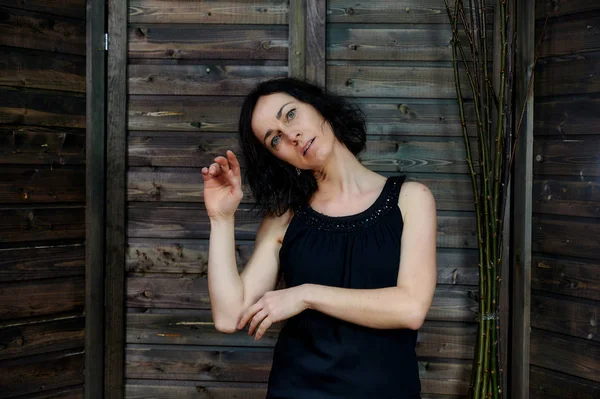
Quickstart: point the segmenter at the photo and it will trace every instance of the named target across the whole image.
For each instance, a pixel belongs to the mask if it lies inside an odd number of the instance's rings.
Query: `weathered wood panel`
[[[78,56],[69,56],[39,51],[28,52],[21,50],[17,51],[10,48],[0,48],[2,55],[0,62],[0,85],[34,88],[59,90],[64,91],[85,92],[85,58]]]
[[[448,24],[448,16],[443,2],[435,0],[405,0],[401,2],[394,0],[382,0],[366,2],[358,2],[355,0],[329,0],[327,6],[328,22],[341,23],[395,23],[412,24],[416,23],[431,24]],[[489,14],[488,21],[493,21],[493,2],[486,1]]]
[[[531,332],[531,364],[533,365],[598,382],[600,382],[600,364],[597,359],[600,359],[600,344],[596,342],[577,338],[573,338],[533,328]]]
[[[8,166],[4,165],[0,177],[0,202],[5,204],[9,203],[70,202],[85,202],[85,168],[60,168]]]
[[[534,134],[537,138],[542,135],[559,135],[563,136],[580,135],[597,135],[600,130],[600,115],[597,111],[600,107],[600,99],[587,96],[570,96],[566,98],[548,99],[536,99],[536,103],[534,111]]]
[[[128,103],[128,130],[165,131],[221,132],[236,132],[242,99],[237,97],[151,96],[130,96]],[[462,130],[458,112],[458,107],[455,100],[384,99],[356,99],[355,103],[360,107],[365,114],[367,123],[367,130],[370,135],[383,135],[388,136],[405,135],[462,137]],[[475,134],[475,115],[472,103],[465,102],[465,113],[470,136]],[[567,124],[570,129],[575,114],[570,114]],[[577,126],[588,123],[590,119],[583,119]],[[559,114],[557,123],[566,118]],[[544,113],[543,121],[548,119]]]
[[[450,141],[407,141],[379,139],[367,139],[366,149],[357,157],[364,165],[375,171],[404,173],[409,172],[452,173],[468,173],[468,168],[465,158],[464,142],[458,140]],[[130,136],[128,142],[128,162],[130,166],[153,166],[204,167],[212,163],[215,157],[225,154],[226,150],[231,150],[239,155],[239,143],[237,137],[230,135],[184,135],[180,134],[160,135],[150,133],[146,135]],[[244,159],[240,155],[239,160],[243,163]]]
[[[339,95],[362,97],[388,97],[411,98],[456,98],[456,91],[454,81],[454,73],[452,67],[408,67],[337,65],[329,65],[327,69],[327,89]],[[462,74],[461,85],[464,98],[472,98],[471,90],[466,80],[466,75]]]
[[[575,220],[565,219],[556,217],[534,216],[533,221],[533,230],[532,245],[534,251],[551,254],[573,256],[590,259],[600,259],[600,224],[593,219]]]
[[[22,397],[22,399],[84,399],[84,385],[75,385],[51,390],[47,390],[36,394],[27,395]]]
[[[84,299],[84,282],[82,277],[74,277],[66,279],[32,281],[16,284],[16,283],[0,286],[0,319],[10,319],[46,315],[54,313],[67,312],[72,311],[79,312],[83,311]]]
[[[182,205],[178,206],[169,205],[163,206],[159,205],[153,206],[130,206],[128,214],[128,237],[134,237],[178,239],[183,238],[207,238],[210,230],[209,220],[205,210],[198,207],[186,206]],[[438,246],[445,248],[476,248],[475,217],[468,212],[463,215],[438,214]],[[240,207],[236,213],[236,238],[241,239],[253,239],[260,220],[258,216],[248,207]]]
[[[451,44],[452,34],[450,25],[411,25],[400,26],[396,29],[388,27],[384,28],[364,27],[357,25],[341,25],[329,24],[327,34],[327,60],[379,60],[402,61],[452,61],[452,49]],[[466,36],[461,31],[460,36],[463,43],[468,43]],[[487,34],[492,37],[491,29]],[[469,60],[470,52],[466,51]],[[490,51],[493,46],[490,42]]]
[[[553,0],[536,0],[536,19],[543,19],[549,16],[549,18],[578,13],[582,13],[600,9],[600,7],[597,3],[584,0],[563,0],[559,1]]]
[[[600,49],[600,35],[598,35],[597,28],[600,24],[600,13],[587,13],[584,18],[581,14],[574,18],[550,18],[546,26],[540,49],[539,57],[544,57],[566,55],[572,55],[583,53]],[[541,31],[544,21],[540,20],[537,25],[536,37],[540,37]],[[555,81],[554,84],[559,83],[559,81]],[[600,12],[600,7],[596,7]]]
[[[0,282],[16,281],[73,276],[80,276],[84,274],[84,268],[85,248],[81,245],[75,246],[63,246],[57,247],[4,250],[0,259]]]
[[[229,399],[233,398],[254,399],[264,399],[266,394],[266,383],[238,383],[216,382],[189,382],[179,381],[177,382],[153,380],[136,380],[130,379],[126,381],[125,390],[126,397],[130,399]]]
[[[530,387],[529,394],[531,399],[562,399],[572,397],[579,399],[592,399],[600,397],[600,384],[587,380],[579,379],[560,373],[534,366],[530,367]]]
[[[192,2],[181,0],[172,1],[166,0],[130,0],[129,5],[129,23],[191,23],[214,24],[287,24],[288,1],[282,0],[236,0]]]
[[[562,298],[554,297],[548,297],[534,293],[531,298],[531,326],[537,328],[551,331],[586,339],[600,342],[600,334],[598,334],[598,306],[588,302],[576,301],[567,297]]]
[[[598,71],[600,71],[600,59],[587,59],[583,58],[570,61],[560,62],[554,62],[543,64],[543,60],[539,61],[536,68],[535,87],[535,91],[536,97],[543,97],[563,95],[570,95],[596,93],[600,92],[600,80],[598,77]]]
[[[127,88],[129,94],[193,95],[220,95],[243,96],[250,92],[258,83],[268,79],[287,76],[287,67],[275,66],[250,66],[228,65],[128,65],[128,81]]]
[[[131,307],[149,308],[210,309],[210,299],[208,293],[208,283],[206,277],[196,276],[184,276],[177,278],[158,277],[129,277],[127,281],[126,306]],[[475,320],[475,313],[478,307],[477,302],[477,287],[470,287],[438,285],[432,306],[428,315],[428,320],[453,321],[463,321],[470,322]]]
[[[128,183],[128,201],[159,202],[203,202],[203,179],[199,168],[165,168],[161,167],[143,168],[130,168],[127,175]],[[414,175],[416,180],[428,186],[436,199],[437,210],[453,210],[474,211],[474,203],[470,179],[455,175],[448,177],[430,177]],[[244,192],[243,203],[254,203],[249,186],[243,185]]]
[[[70,206],[72,207],[52,208],[39,208],[0,209],[0,243],[35,242],[35,241],[59,239],[76,239],[85,237],[85,223],[84,208],[79,206]]]
[[[84,94],[34,90],[0,86],[0,124],[6,124],[21,125],[54,126],[77,128],[85,128],[85,98]]]
[[[51,389],[70,386],[83,383],[83,372],[84,356],[82,351],[76,350],[68,350],[59,352],[7,361],[3,362],[0,366],[0,387],[2,387],[2,394],[8,397],[35,393]]]
[[[126,351],[127,377],[131,378],[209,381],[227,381],[266,382],[271,367],[272,355],[272,350],[253,348],[234,350],[228,350],[191,347],[156,346],[136,345],[127,347]],[[464,364],[453,364],[429,362],[419,362],[419,371],[424,392],[458,394],[465,394],[468,386],[467,380],[470,367]]]
[[[63,0],[59,2],[50,2],[46,0],[18,0],[18,7],[22,9],[69,17],[84,19],[86,15],[85,12],[86,4],[85,0]],[[0,5],[4,6],[15,7],[15,0],[0,0]]]
[[[600,182],[596,179],[589,179],[586,181],[577,180],[573,179],[562,179],[534,180],[533,191],[534,205],[534,212],[547,214],[564,215],[588,217],[600,217]]]
[[[126,256],[126,272],[131,273],[159,273],[186,274],[196,274],[206,277],[208,264],[208,242],[204,240],[188,240],[184,239],[175,241],[166,239],[143,239],[133,238],[128,241]],[[476,252],[471,250],[462,250],[440,249],[437,253],[437,284],[466,285],[478,285],[477,269],[478,257]],[[236,259],[240,272],[249,259],[253,250],[253,244],[249,241],[237,241],[236,246]]]
[[[53,128],[22,126],[5,125],[0,127],[0,164],[14,164],[79,165],[83,164],[85,159],[85,136],[83,131],[77,129]]]
[[[305,44],[306,62],[305,66],[306,80],[315,84],[321,87],[325,87],[327,69],[326,60],[326,26],[327,4],[326,0],[312,0],[304,3],[306,12],[305,25],[306,23],[305,34]]]
[[[174,25],[138,25],[129,27],[128,44],[128,57],[133,58],[209,59],[241,59],[245,60],[260,59],[287,60],[288,50],[288,34],[287,27],[279,26],[270,28],[252,29],[242,26],[221,27]]]
[[[3,17],[0,21],[0,45],[51,51],[55,52],[81,55],[85,55],[85,20],[78,20],[24,11],[6,7],[0,7],[0,11]]]
[[[533,257],[532,261],[533,265],[532,269],[531,284],[532,289],[547,292],[555,293],[596,300],[600,300],[600,263],[581,259],[575,260],[570,260],[562,258],[554,258],[538,255]]]
[[[72,316],[68,317],[52,318],[45,322],[41,322],[31,323],[26,321],[19,324],[18,322],[4,328],[0,328],[0,359],[7,359],[36,354],[66,349],[83,347],[84,343],[84,316]]]
[[[558,175],[577,176],[584,181],[592,177],[596,177],[600,176],[600,139],[591,136],[589,139],[562,140],[536,139],[534,142],[534,173],[540,175]]]

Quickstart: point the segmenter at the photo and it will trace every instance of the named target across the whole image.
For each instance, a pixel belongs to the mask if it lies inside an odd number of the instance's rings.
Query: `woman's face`
[[[300,169],[317,170],[324,166],[326,161],[331,153],[336,139],[330,126],[314,107],[308,104],[304,103],[285,93],[274,93],[259,98],[252,115],[252,127],[254,134],[261,143],[278,158]]]

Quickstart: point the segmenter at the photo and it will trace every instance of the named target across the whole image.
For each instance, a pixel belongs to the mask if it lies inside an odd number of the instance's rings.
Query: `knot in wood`
[[[351,7],[346,10],[347,15],[354,15],[355,12],[353,8]]]
[[[150,290],[145,290],[144,293],[143,293],[146,298],[150,298],[154,295],[153,294]]]

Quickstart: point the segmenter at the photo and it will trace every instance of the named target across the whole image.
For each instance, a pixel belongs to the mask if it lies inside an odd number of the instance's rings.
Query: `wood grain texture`
[[[32,323],[25,321],[21,324],[15,323],[9,327],[0,328],[0,360],[2,360],[43,353],[66,349],[78,348],[83,347],[84,341],[84,318],[82,314],[81,316],[57,317],[50,316],[47,321]]]
[[[597,382],[600,382],[600,363],[596,360],[600,358],[600,343],[588,340],[570,337],[533,328],[531,332],[531,365],[541,367]]]
[[[579,221],[547,216],[535,215],[533,219],[533,226],[532,247],[534,251],[550,254],[573,256],[590,259],[600,259],[600,223],[594,219],[584,219],[584,221]]]
[[[0,386],[5,397],[38,393],[47,390],[83,384],[83,374],[84,358],[82,350],[67,350],[48,354],[4,361],[0,366]],[[42,395],[41,398],[48,397]]]
[[[84,275],[84,264],[85,248],[82,244],[75,246],[68,246],[6,250],[2,251],[2,258],[0,258],[0,282],[33,280],[34,279],[80,276]]]
[[[21,397],[24,399],[84,399],[84,385],[82,384],[80,385],[76,385],[60,388],[49,390],[42,391],[42,392]]]
[[[266,394],[266,383],[252,383],[193,381],[182,381],[172,382],[156,380],[140,380],[128,379],[125,386],[125,393],[127,398],[134,399],[210,399],[229,399],[233,398],[254,399],[264,399]]]
[[[127,73],[128,77],[127,89],[129,94],[194,95],[220,95],[243,96],[250,92],[258,83],[268,79],[287,76],[287,67],[275,66],[250,66],[228,65],[129,65]]]
[[[337,65],[329,65],[327,71],[327,89],[339,95],[361,97],[389,97],[412,98],[456,98],[453,69],[449,67],[405,67]],[[464,98],[472,98],[471,90],[466,81],[466,75],[462,74],[461,83]]]
[[[396,23],[409,24],[413,23],[432,24],[448,24],[448,16],[443,2],[435,0],[407,0],[400,2],[393,0],[381,0],[369,2],[358,2],[355,0],[329,0],[327,6],[328,22],[341,23]],[[494,2],[486,1],[489,14],[488,21],[492,21],[493,7]]]
[[[288,14],[289,24],[288,23],[289,31],[288,66],[288,76],[304,80],[306,75],[306,0],[291,0],[289,3],[289,10]]]
[[[549,19],[545,29],[541,44],[539,57],[548,57],[566,55],[574,55],[591,51],[596,51],[600,50],[600,35],[598,35],[600,23],[600,12],[590,13],[590,12],[578,15],[573,18],[553,18]],[[544,20],[537,22],[536,37],[540,37]],[[600,7],[597,6],[597,10],[600,11]]]
[[[600,396],[600,384],[592,381],[576,378],[563,373],[556,372],[531,365],[530,374],[530,385],[529,394],[531,399],[562,399],[575,396],[580,399],[593,399]]]
[[[0,177],[0,202],[5,204],[12,203],[50,203],[81,202],[85,201],[85,168],[62,168],[32,167],[10,166],[4,165]]]
[[[600,139],[591,136],[589,139],[563,140],[556,140],[541,138],[535,139],[533,152],[534,160],[534,173],[538,175],[552,175],[577,176],[584,181],[593,177],[600,177]]]
[[[175,25],[136,25],[128,29],[128,58],[175,59],[233,59],[252,60],[256,59],[287,60],[288,52],[288,33],[285,26],[277,26],[266,28],[252,29],[242,26],[224,26],[220,27]]]
[[[564,95],[587,94],[600,92],[600,80],[598,72],[600,69],[600,59],[585,59],[585,57],[579,57],[583,59],[576,59],[571,61],[543,63],[544,60],[539,61],[536,68],[535,89],[535,95],[541,97],[546,97]]]
[[[152,96],[130,96],[128,103],[128,130],[168,131],[219,132],[237,132],[238,126],[238,119],[243,99],[238,97]]]
[[[85,224],[84,211],[83,207],[72,206],[74,207],[52,208],[38,208],[0,209],[0,243],[34,242],[43,240],[68,239],[83,239],[85,236]]]
[[[85,97],[79,93],[70,93],[41,90],[13,88],[0,85],[0,123],[16,125],[32,125],[48,127],[85,128]]]
[[[85,137],[84,132],[78,129],[36,127],[28,126],[2,125],[0,129],[0,164],[8,165],[12,164],[47,165],[57,165],[60,169],[61,165],[82,165],[85,160]]]
[[[596,3],[585,0],[538,0],[536,3],[536,19],[540,19],[556,17],[572,14],[580,13],[584,13],[588,11],[599,10],[600,6]]]
[[[171,1],[167,0],[130,0],[129,5],[129,23],[191,23],[214,24],[287,24],[288,2],[284,0],[212,0],[200,2],[190,2],[182,0]]]
[[[597,111],[600,107],[600,99],[588,96],[571,96],[564,98],[547,99],[537,98],[534,113],[534,134],[537,138],[543,135],[561,135],[561,138],[566,136],[577,135],[596,135],[600,129],[600,116]]]
[[[49,2],[46,0],[18,0],[18,8],[26,10],[57,15],[81,19],[85,19],[86,15],[85,11],[86,5],[86,0],[64,0],[60,2]],[[0,5],[4,6],[15,7],[15,0],[0,0]]]
[[[60,53],[85,55],[85,20],[79,20],[19,10],[0,6],[2,17],[0,21],[0,45],[50,51]]]
[[[386,27],[387,28],[363,27],[359,25],[343,25],[329,24],[327,32],[327,60],[378,60],[401,61],[452,61],[452,49],[451,44],[452,34],[450,25],[401,25],[396,28]],[[460,31],[459,36],[463,43],[467,43],[467,37]],[[470,61],[470,51],[465,53]],[[492,36],[491,29],[488,34]]]
[[[468,168],[465,158],[464,142],[458,140],[450,141],[406,141],[369,137],[366,144],[366,149],[358,155],[358,159],[367,167],[374,171],[383,172],[410,173],[415,172],[444,173],[468,173]],[[203,167],[211,164],[215,157],[224,154],[227,150],[231,150],[238,154],[240,160],[243,164],[244,160],[239,154],[238,139],[231,135],[189,135],[185,134],[159,135],[151,133],[145,135],[130,136],[128,142],[128,162],[130,166]]]
[[[65,55],[40,51],[29,51],[17,50],[9,47],[0,49],[2,56],[0,63],[0,85],[7,86],[44,89],[79,92],[85,92],[85,58],[80,56]]]
[[[0,319],[3,320],[24,317],[40,316],[54,313],[74,311],[77,312],[82,312],[84,303],[84,281],[83,277],[73,277],[53,280],[30,281],[17,284],[4,285],[0,289]],[[20,298],[16,302],[15,298]]]
[[[306,2],[306,25],[305,34],[306,62],[306,80],[315,84],[321,87],[325,87],[327,69],[326,64],[326,0],[311,0]]]
[[[560,179],[534,180],[533,191],[534,205],[534,212],[547,214],[577,216],[588,217],[600,217],[600,183],[597,179],[589,178],[584,180],[576,179]]]
[[[532,327],[560,333],[589,340],[600,342],[600,336],[597,328],[599,317],[598,306],[594,306],[594,303],[576,301],[567,297],[549,297],[533,293],[531,299],[531,323]]]
[[[540,255],[534,255],[531,279],[531,285],[533,290],[554,293],[595,300],[600,300],[600,269],[600,262],[588,261],[583,259],[573,260],[568,260],[561,257],[552,257]]]

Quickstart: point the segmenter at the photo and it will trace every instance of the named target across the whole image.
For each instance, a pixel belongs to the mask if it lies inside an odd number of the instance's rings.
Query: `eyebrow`
[[[287,105],[291,103],[292,102],[287,102],[289,103],[286,103],[281,107],[276,115],[276,118],[279,120],[281,117],[283,108]],[[266,141],[268,137],[272,134],[273,130],[271,129],[269,129],[266,133],[266,134],[263,140],[263,145],[267,146],[266,145]]]

